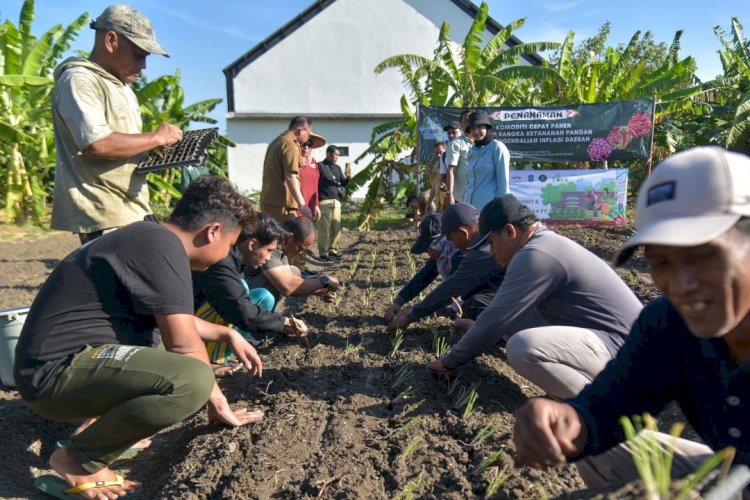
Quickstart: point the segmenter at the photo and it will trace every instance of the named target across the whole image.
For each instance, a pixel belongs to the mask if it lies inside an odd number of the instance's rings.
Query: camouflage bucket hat
[[[153,54],[162,55],[169,58],[169,54],[157,43],[151,23],[146,16],[137,10],[129,6],[120,4],[107,7],[101,15],[91,22],[90,27],[97,30],[105,30],[114,31],[127,37],[131,42],[144,51]]]

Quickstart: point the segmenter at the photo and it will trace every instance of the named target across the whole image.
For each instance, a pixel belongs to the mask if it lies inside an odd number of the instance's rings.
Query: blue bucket
[[[13,366],[15,355],[15,349],[25,320],[30,308],[24,307],[0,311],[0,380],[3,385],[14,387]]]

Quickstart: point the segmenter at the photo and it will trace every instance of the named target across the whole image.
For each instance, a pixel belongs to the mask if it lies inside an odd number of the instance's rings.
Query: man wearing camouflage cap
[[[83,243],[117,228],[142,219],[151,212],[145,174],[136,174],[135,169],[143,153],[160,146],[169,146],[182,139],[182,130],[171,124],[163,122],[153,132],[143,133],[139,104],[129,84],[135,81],[145,65],[148,54],[169,55],[157,42],[150,22],[142,13],[126,5],[112,5],[89,25],[96,30],[94,47],[89,58],[71,57],[60,64],[54,72],[55,86],[52,105],[54,130],[57,155],[51,228],[77,233]]]

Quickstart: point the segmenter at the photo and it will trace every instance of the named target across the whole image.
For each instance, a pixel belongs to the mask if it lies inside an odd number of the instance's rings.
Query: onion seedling
[[[481,462],[474,472],[474,476],[479,476],[490,467],[494,465],[501,457],[504,453],[503,449],[498,451],[494,453],[487,458]]]
[[[406,462],[411,455],[421,443],[424,439],[422,435],[417,435],[407,446],[405,450],[400,457],[402,462]]]
[[[494,496],[498,491],[503,484],[509,479],[511,474],[507,471],[508,467],[506,466],[501,470],[497,467],[497,472],[494,478],[490,482],[485,493],[484,498],[490,498]]]
[[[479,384],[475,382],[470,385],[468,389],[464,386],[461,387],[459,391],[454,405],[454,409],[459,409],[463,408],[462,418],[465,419],[469,418],[473,414],[474,406],[478,398],[478,393],[477,391]]]
[[[392,349],[390,353],[391,356],[395,356],[398,352],[403,342],[403,330],[397,329],[391,341]]]

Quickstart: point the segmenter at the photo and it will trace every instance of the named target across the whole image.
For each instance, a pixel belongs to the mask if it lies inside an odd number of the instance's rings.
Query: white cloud
[[[233,28],[224,26],[219,26],[208,24],[205,19],[197,19],[190,15],[184,12],[170,10],[158,5],[153,5],[154,8],[169,16],[176,18],[192,26],[211,31],[222,33],[226,35],[246,40],[255,40],[258,38],[256,37],[249,36],[247,32]]]

